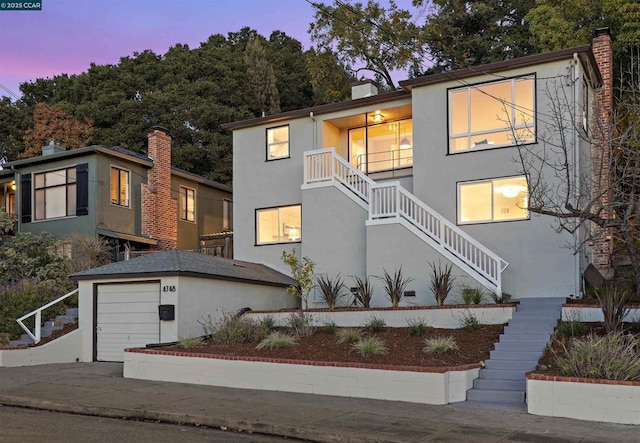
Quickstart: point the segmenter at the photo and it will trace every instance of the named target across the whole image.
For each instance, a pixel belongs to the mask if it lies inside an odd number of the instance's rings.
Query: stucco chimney
[[[51,155],[62,152],[65,152],[66,150],[65,148],[55,142],[55,140],[51,139],[48,145],[42,146],[42,156],[46,156]]]
[[[357,82],[352,85],[352,100],[378,95],[378,85],[375,81],[371,80],[364,80]]]
[[[148,136],[148,157],[153,160],[154,165],[148,172],[147,184],[142,184],[142,233],[158,240],[160,249],[171,249],[177,247],[178,225],[178,206],[177,199],[172,195],[171,184],[171,138],[167,133],[166,129],[155,125],[152,132]]]
[[[609,189],[609,183],[611,144],[613,108],[613,56],[612,43],[609,28],[597,28],[594,33],[591,48],[598,68],[602,78],[602,86],[596,90],[593,112],[592,134],[593,138],[592,151],[593,174],[601,174],[602,190]],[[593,264],[598,269],[610,269],[613,244],[610,233],[606,230],[596,227],[594,232],[593,253]],[[608,208],[612,195],[610,189],[602,194],[601,203],[603,207]],[[614,217],[609,209],[602,214],[606,217]],[[596,195],[601,193],[600,189],[595,189]]]

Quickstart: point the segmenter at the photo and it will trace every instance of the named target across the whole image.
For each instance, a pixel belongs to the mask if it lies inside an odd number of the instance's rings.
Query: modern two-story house
[[[349,276],[376,276],[402,268],[403,274],[414,279],[407,288],[416,294],[405,301],[409,304],[435,304],[429,285],[431,266],[453,266],[457,285],[479,286],[499,294],[509,293],[516,297],[563,297],[582,292],[581,274],[587,264],[598,260],[606,267],[606,249],[585,246],[577,255],[569,246],[580,242],[580,237],[553,229],[551,218],[528,212],[528,175],[518,160],[520,148],[541,149],[567,139],[574,173],[577,177],[590,169],[593,146],[587,140],[596,95],[611,89],[611,41],[608,31],[600,31],[590,45],[400,81],[401,90],[379,95],[372,81],[354,85],[352,100],[227,124],[225,128],[233,131],[234,179],[235,258],[262,263],[288,273],[280,258],[283,251],[292,250],[315,261],[317,274],[340,275],[349,283]],[[580,123],[558,131],[551,116],[554,102],[567,99],[566,120]],[[374,278],[374,305],[388,305],[380,281]],[[552,184],[559,179],[548,169],[544,175]]]
[[[49,232],[64,241],[74,234],[104,237],[119,252],[120,258],[130,252],[174,248],[192,250],[208,248],[210,253],[232,257],[232,195],[230,187],[171,166],[171,138],[162,128],[156,127],[148,136],[148,153],[144,155],[114,146],[91,146],[67,151],[53,142],[43,148],[41,156],[11,162],[3,165],[0,175],[3,207],[17,218],[17,232]]]

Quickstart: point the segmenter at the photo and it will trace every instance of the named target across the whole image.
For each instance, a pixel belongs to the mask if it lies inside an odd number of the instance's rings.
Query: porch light
[[[411,148],[411,144],[408,138],[405,137],[400,140],[399,148],[402,149],[409,149]]]
[[[384,115],[379,111],[375,111],[371,118],[372,122],[378,124],[378,123],[382,123],[384,120]]]
[[[11,188],[14,192],[16,189],[16,184],[14,180],[11,184]]]

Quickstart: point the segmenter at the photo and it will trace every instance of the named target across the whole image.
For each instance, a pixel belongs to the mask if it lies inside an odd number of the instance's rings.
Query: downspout
[[[20,173],[13,165],[9,167],[14,173],[14,180],[16,185],[15,200],[15,205],[16,227],[16,233],[22,232],[21,226],[22,206],[22,189],[21,187],[22,183]]]
[[[573,53],[574,73],[573,86],[572,91],[574,124],[573,125],[574,149],[574,170],[573,172],[574,188],[577,193],[576,198],[580,195],[580,189],[581,185],[580,180],[580,138],[578,125],[582,124],[582,115],[579,115],[579,109],[577,105],[577,100],[581,95],[582,82],[580,82],[580,74],[578,69],[579,65],[580,67],[578,53]],[[577,229],[574,235],[574,239],[580,247],[579,251],[574,262],[575,268],[575,296],[581,298],[583,294],[582,289],[581,267],[582,251],[582,237],[581,233],[582,229]],[[580,104],[584,107],[584,103]]]

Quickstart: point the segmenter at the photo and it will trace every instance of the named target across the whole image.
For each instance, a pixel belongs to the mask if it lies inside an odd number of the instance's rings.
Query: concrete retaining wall
[[[77,329],[55,340],[40,346],[17,349],[0,350],[0,367],[8,367],[29,366],[58,363],[70,363],[80,361],[82,348],[82,331]]]

